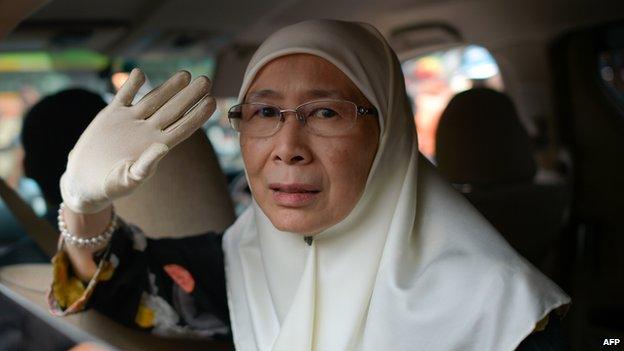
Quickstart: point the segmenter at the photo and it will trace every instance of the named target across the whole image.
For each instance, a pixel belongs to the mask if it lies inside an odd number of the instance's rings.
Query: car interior
[[[180,69],[210,77],[217,108],[213,117],[198,131],[165,157],[154,176],[138,191],[114,204],[123,220],[138,225],[152,238],[190,236],[208,231],[223,232],[252,201],[243,168],[237,133],[228,126],[227,110],[235,104],[246,65],[261,42],[278,28],[307,19],[330,18],[367,22],[377,27],[401,59],[407,93],[412,101],[416,131],[420,149],[447,181],[463,194],[520,254],[570,294],[573,302],[562,323],[566,344],[569,350],[603,350],[603,339],[624,339],[624,221],[624,129],[624,2],[619,0],[437,0],[337,0],[198,1],[188,0],[61,0],[16,2],[0,0],[0,30],[15,28],[0,41],[0,350],[25,349],[66,350],[81,342],[95,341],[113,350],[232,349],[226,342],[160,337],[131,330],[94,311],[61,317],[50,315],[45,297],[52,280],[50,258],[57,249],[59,234],[38,183],[26,175],[20,135],[25,114],[41,98],[67,88],[79,87],[93,91],[109,102],[132,68],[140,67],[149,78],[142,95]]]

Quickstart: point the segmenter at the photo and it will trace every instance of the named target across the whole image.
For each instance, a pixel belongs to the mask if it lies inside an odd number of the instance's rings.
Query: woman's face
[[[254,198],[275,227],[280,230],[309,235],[316,234],[344,219],[355,206],[363,191],[378,146],[379,132],[377,117],[370,115],[359,117],[354,127],[339,136],[323,137],[308,133],[305,126],[297,121],[293,113],[286,113],[286,119],[277,133],[269,137],[260,138],[247,136],[242,133],[240,139],[242,154]],[[337,67],[320,57],[304,54],[297,54],[280,57],[268,63],[259,71],[247,92],[245,102],[260,102],[272,104],[285,109],[292,109],[306,102],[324,99],[338,99],[351,101],[360,106],[373,107],[354,84]]]

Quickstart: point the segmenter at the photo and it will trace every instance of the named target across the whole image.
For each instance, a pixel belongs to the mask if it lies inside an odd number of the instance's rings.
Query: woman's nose
[[[280,129],[278,131],[273,137],[274,146],[272,158],[274,162],[279,162],[291,165],[294,164],[308,164],[312,159],[312,153],[308,144],[308,136],[305,130],[305,125],[295,118],[285,118]]]

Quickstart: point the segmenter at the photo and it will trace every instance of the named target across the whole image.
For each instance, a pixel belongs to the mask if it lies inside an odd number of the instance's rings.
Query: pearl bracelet
[[[63,217],[63,210],[65,206],[64,203],[61,203],[58,212],[58,228],[65,243],[79,248],[94,248],[99,247],[107,243],[111,238],[113,233],[117,228],[118,217],[113,210],[112,214],[111,222],[105,231],[101,234],[96,236],[83,238],[72,234],[68,231],[67,226]]]

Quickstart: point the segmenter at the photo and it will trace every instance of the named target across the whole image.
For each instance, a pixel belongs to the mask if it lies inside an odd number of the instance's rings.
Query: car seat
[[[521,124],[512,100],[505,94],[486,88],[475,88],[455,95],[441,115],[437,131],[436,144],[436,162],[441,174],[458,188],[467,198],[494,226],[519,253],[537,266],[543,266],[547,257],[556,247],[565,221],[569,200],[567,187],[563,184],[536,184],[534,178],[537,169],[530,138]]]

